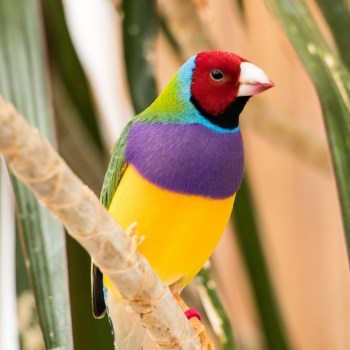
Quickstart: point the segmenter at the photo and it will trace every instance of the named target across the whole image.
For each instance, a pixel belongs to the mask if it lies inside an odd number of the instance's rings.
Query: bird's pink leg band
[[[191,319],[191,318],[195,317],[200,321],[201,321],[201,317],[199,312],[197,310],[193,309],[188,309],[188,310],[184,312],[184,313],[187,318],[187,319]]]

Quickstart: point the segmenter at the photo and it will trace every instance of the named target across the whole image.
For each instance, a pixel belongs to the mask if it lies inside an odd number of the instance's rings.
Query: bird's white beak
[[[264,71],[255,65],[249,62],[243,62],[240,64],[241,70],[239,81],[239,85],[238,96],[252,96],[262,92],[274,86],[274,84],[265,73]]]

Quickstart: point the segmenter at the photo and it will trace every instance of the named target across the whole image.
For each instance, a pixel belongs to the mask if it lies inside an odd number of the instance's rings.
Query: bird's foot
[[[138,235],[137,226],[138,226],[137,222],[134,222],[129,225],[129,227],[125,230],[127,231],[125,231],[127,235],[131,238],[136,235]]]
[[[201,342],[201,350],[214,350],[214,348],[213,344],[208,336],[206,332],[205,327],[201,322],[201,318],[200,314],[197,310],[193,309],[190,309],[183,300],[178,292],[173,292],[173,295],[178,304],[183,311],[185,315],[189,320],[189,321],[195,332],[199,335]]]
[[[174,298],[182,310],[184,312],[185,312],[189,309],[188,307],[182,298],[181,299],[180,293],[172,291]]]
[[[126,234],[130,237],[131,241],[131,246],[130,250],[132,255],[135,251],[136,251],[138,246],[144,241],[145,237],[145,236],[139,234],[139,233],[137,230],[137,222],[133,222],[126,230]]]
[[[192,317],[189,321],[192,327],[199,337],[201,342],[201,350],[214,350],[214,346],[212,342],[207,334],[205,327],[198,318],[194,317]]]
[[[194,309],[190,309],[183,300],[178,292],[173,292],[173,295],[179,306],[180,306],[184,313],[187,318],[190,319],[194,317],[195,317],[200,321],[201,321],[201,317],[199,312],[198,311]]]

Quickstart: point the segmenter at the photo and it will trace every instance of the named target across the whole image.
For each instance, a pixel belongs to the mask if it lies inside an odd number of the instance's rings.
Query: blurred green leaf
[[[235,350],[236,348],[234,341],[231,325],[230,321],[222,304],[219,296],[214,282],[211,277],[209,268],[205,265],[201,270],[196,276],[196,280],[202,288],[202,292],[200,293],[205,293],[206,297],[211,304],[214,310],[219,321],[220,334],[218,334],[214,331],[218,337],[223,350]],[[210,321],[209,314],[208,316]]]
[[[0,155],[0,349],[10,348],[14,350],[18,350],[20,345],[20,339],[17,327],[18,322],[17,315],[18,308],[17,303],[15,265],[16,255],[16,243],[14,205],[12,198],[12,191],[10,181],[4,160]]]
[[[21,224],[21,232],[28,259],[30,274],[40,321],[42,328],[47,349],[59,348],[72,349],[71,321],[69,312],[68,281],[66,266],[65,247],[65,239],[62,227],[51,215],[46,209],[39,205],[30,192],[17,180],[13,178],[19,220]],[[51,118],[44,57],[40,33],[41,29],[38,25],[41,21],[36,1],[32,0],[0,0],[0,91],[8,99],[13,102],[30,123],[35,126],[53,143],[54,139]]]
[[[24,249],[22,249],[20,240],[21,238],[19,230],[17,228],[16,237],[16,291],[18,295],[19,295],[23,292],[30,290],[31,292],[30,282],[27,274],[28,272],[25,265],[25,258],[23,253]]]
[[[128,82],[133,104],[136,114],[142,111],[151,104],[157,95],[152,62],[154,52],[154,48],[156,29],[158,20],[155,1],[151,0],[137,1],[139,0],[122,0],[123,22],[123,36],[124,52]]]
[[[292,3],[287,0],[266,0],[277,17],[303,63],[309,73],[317,91],[321,105],[334,167],[343,220],[348,255],[350,259],[350,188],[349,184],[350,174],[350,74],[338,58],[329,47],[305,2],[301,0],[296,0]]]
[[[245,175],[244,179],[237,194],[235,208],[233,212],[234,223],[237,228],[237,239],[248,274],[257,307],[257,310],[265,339],[266,348],[270,350],[286,350],[291,348],[289,342],[282,317],[277,303],[277,299],[272,284],[258,231],[253,204],[253,199],[250,192],[247,176]]]
[[[62,1],[42,1],[51,68],[53,99],[56,114],[60,153],[70,167],[95,193],[99,193],[108,163],[106,153],[103,147],[104,143],[98,130],[98,115],[95,109],[89,83],[83,70],[75,50],[67,27]],[[91,288],[91,259],[81,246],[68,236],[67,246],[70,288],[74,341],[75,349],[94,349],[105,350],[113,348],[113,341],[107,317],[102,320],[94,319],[92,313]]]
[[[27,274],[28,272],[25,265],[24,249],[22,249],[20,240],[21,238],[17,228],[16,237],[16,279],[17,301],[18,324],[20,340],[20,348],[24,350],[28,350],[28,343],[35,343],[35,350],[44,350],[45,346],[42,331],[39,322],[33,292],[30,285]]]
[[[103,152],[103,142],[99,130],[96,112],[88,81],[80,63],[67,28],[63,6],[61,0],[41,0],[43,10],[45,29],[45,33],[47,40],[48,52],[50,61],[50,65],[56,69],[62,80],[68,95],[72,102],[75,108],[79,112],[76,116],[80,119],[80,125],[90,136],[95,145],[97,146],[99,151]]]
[[[90,278],[91,274],[91,258],[73,238],[67,236],[67,246],[69,257],[68,263],[69,265],[70,281],[72,304],[72,313],[75,349],[108,350],[113,350],[113,338],[107,316],[102,319],[94,319],[92,313],[91,282]]]
[[[346,0],[316,0],[328,24],[338,48],[341,57],[345,66],[350,70],[350,42],[349,38],[350,28],[350,2]]]

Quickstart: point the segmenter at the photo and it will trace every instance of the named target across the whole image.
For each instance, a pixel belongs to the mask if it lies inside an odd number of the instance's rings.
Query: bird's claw
[[[144,235],[140,235],[138,231],[137,230],[137,222],[133,222],[126,230],[126,233],[129,237],[131,241],[130,254],[130,256],[134,254],[137,249],[138,246],[144,241],[145,237]]]
[[[194,317],[192,317],[189,321],[194,330],[198,335],[200,339],[201,345],[201,350],[214,350],[214,346],[212,342],[208,336],[206,332],[205,327],[198,318]]]
[[[131,238],[136,235],[138,235],[137,226],[138,226],[137,222],[132,222],[134,223],[131,223],[129,227],[126,230],[126,234]]]
[[[188,318],[191,325],[200,338],[201,344],[201,350],[214,350],[214,348],[213,344],[207,334],[204,326],[201,322],[201,318],[199,313],[197,310],[193,309],[189,309],[185,302],[183,300],[178,292],[174,291],[173,290],[173,295],[175,299],[187,318]]]

